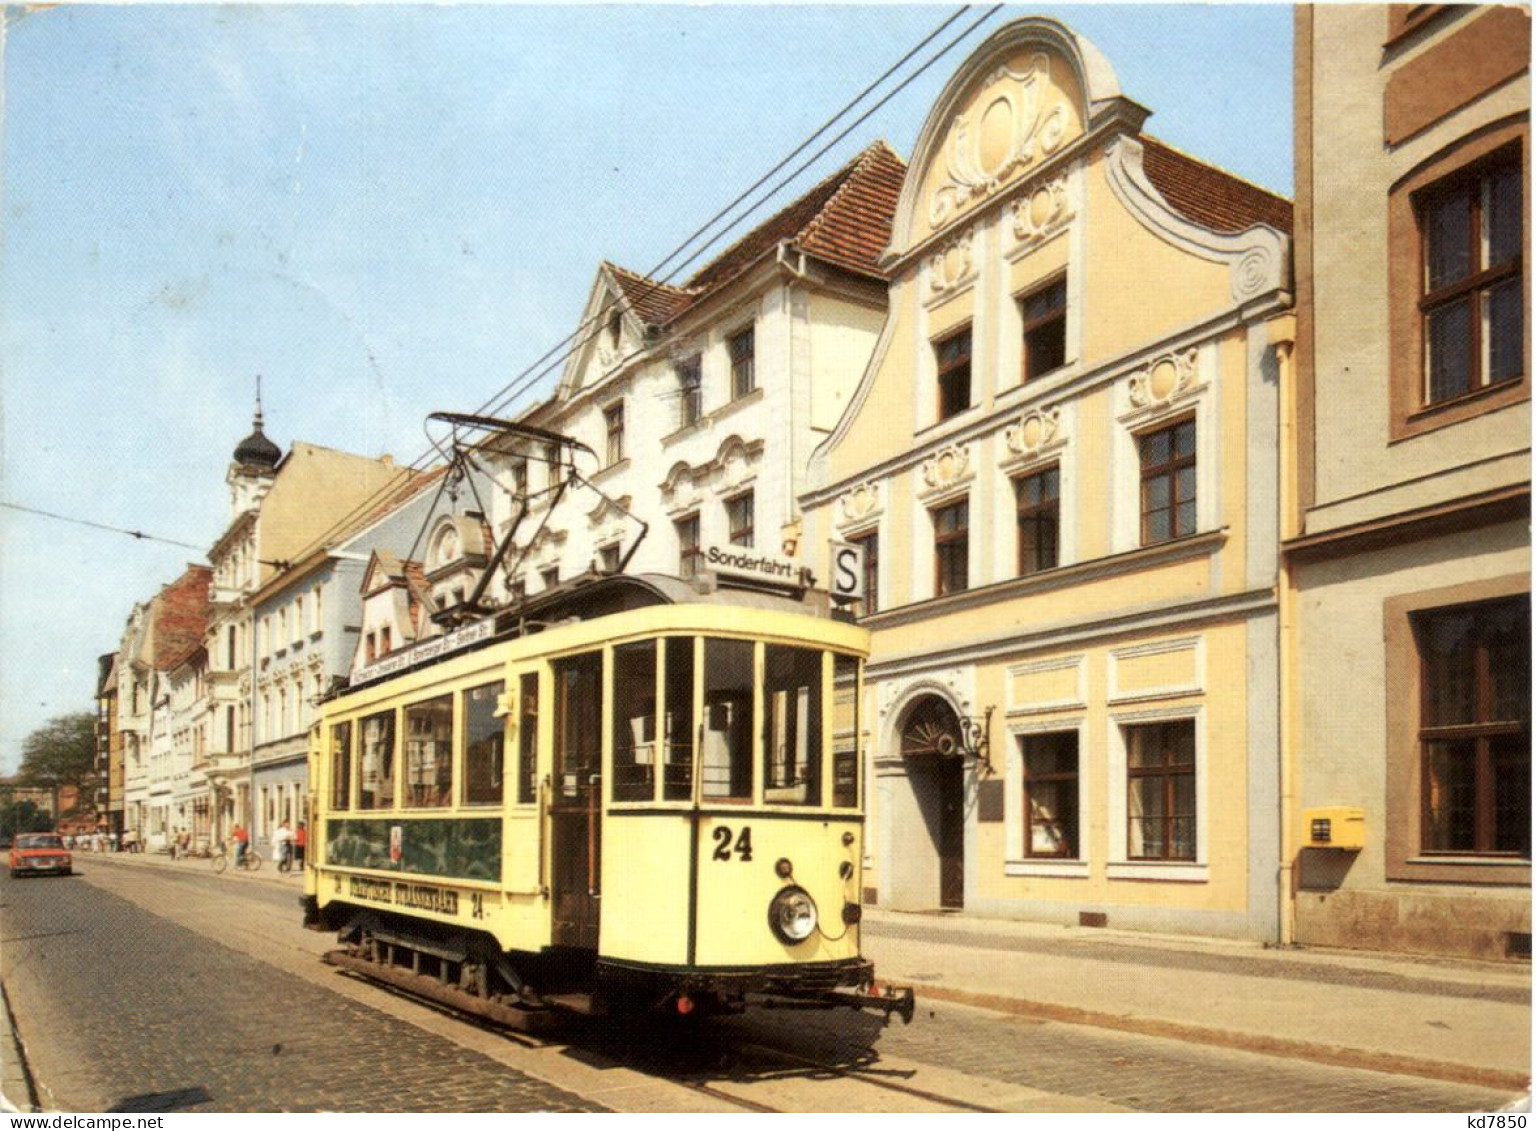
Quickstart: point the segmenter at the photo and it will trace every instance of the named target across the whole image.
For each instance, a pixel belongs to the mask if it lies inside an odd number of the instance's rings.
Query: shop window
[[[731,367],[732,395],[733,399],[738,399],[747,395],[755,390],[755,328],[750,326],[728,339],[728,346]]]
[[[1058,565],[1059,541],[1059,468],[1052,467],[1015,480],[1017,538],[1018,546],[1018,574],[1022,576],[1054,568]]]
[[[1027,383],[1063,366],[1066,361],[1066,317],[1067,293],[1065,277],[1020,298],[1020,308],[1023,325],[1023,380]]]
[[[360,810],[390,809],[395,806],[395,713],[391,710],[366,717],[361,723],[361,750],[359,759],[358,806]]]
[[[771,804],[818,805],[821,799],[822,738],[822,652],[781,645],[766,645],[764,669],[764,801]]]
[[[967,327],[937,342],[934,347],[937,361],[938,419],[943,421],[965,410],[971,403],[971,327]]]
[[[1079,827],[1079,752],[1077,731],[1024,735],[1019,740],[1023,769],[1024,855],[1030,857],[1078,859],[1080,854]]]
[[[1420,845],[1425,853],[1509,854],[1530,858],[1530,598],[1519,599],[1427,611],[1413,617],[1421,667],[1420,742],[1423,808]]]
[[[968,501],[962,501],[932,512],[935,543],[935,583],[936,597],[968,589]]]
[[[702,763],[702,792],[705,799],[748,801],[752,799],[752,721],[754,690],[754,645],[747,641],[708,638],[705,642],[704,679],[704,713]]]
[[[651,640],[614,648],[613,719],[613,796],[616,801],[654,801],[657,762],[656,733],[657,641]]]
[[[1194,419],[1187,419],[1139,437],[1141,488],[1142,545],[1150,545],[1193,534],[1197,525],[1196,502],[1196,427]]]
[[[1127,776],[1128,857],[1134,860],[1195,861],[1197,848],[1196,803],[1196,760],[1194,720],[1180,720],[1171,722],[1126,726],[1125,731]]]

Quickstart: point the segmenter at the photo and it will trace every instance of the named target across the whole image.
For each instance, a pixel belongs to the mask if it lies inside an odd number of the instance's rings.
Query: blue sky
[[[575,327],[600,259],[645,271],[936,26],[950,9],[926,7],[294,7],[66,7],[8,16],[4,46],[3,253],[0,257],[0,499],[210,547],[229,520],[223,476],[234,444],[249,430],[255,374],[263,374],[268,434],[286,449],[295,439],[410,462],[425,450],[420,421],[433,409],[473,410]],[[1147,131],[1278,192],[1291,193],[1291,9],[1280,6],[1005,8],[848,137],[773,203],[782,204],[879,136],[907,156],[935,97],[971,48],[1007,19],[1032,13],[1059,17],[1096,43],[1117,70],[1124,93],[1153,110]],[[92,707],[96,655],[115,649],[131,608],[204,554],[0,509],[0,772],[15,769],[23,736],[54,714]]]

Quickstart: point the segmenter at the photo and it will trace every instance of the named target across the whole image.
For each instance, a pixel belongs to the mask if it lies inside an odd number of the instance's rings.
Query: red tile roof
[[[1224,170],[1189,156],[1150,136],[1142,135],[1144,170],[1149,180],[1175,210],[1199,224],[1218,232],[1234,233],[1262,222],[1289,234],[1293,228],[1293,206],[1291,201],[1252,184]]]
[[[170,671],[189,658],[202,646],[209,613],[209,594],[212,571],[208,566],[193,565],[179,578],[162,589],[156,598],[153,666],[160,671]]]
[[[832,175],[740,239],[694,275],[684,287],[670,286],[607,263],[636,314],[650,325],[666,325],[704,296],[729,281],[781,243],[788,243],[823,260],[857,273],[885,278],[876,261],[889,243],[896,205],[906,173],[906,164],[884,141],[877,141]]]

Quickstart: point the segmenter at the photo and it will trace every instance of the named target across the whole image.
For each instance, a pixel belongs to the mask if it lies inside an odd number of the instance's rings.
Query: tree
[[[54,818],[28,799],[0,802],[0,835],[11,836],[23,833],[50,831],[55,827]]]
[[[62,816],[59,809],[60,793],[66,787],[75,786],[80,802],[88,804],[93,800],[97,780],[95,718],[90,712],[82,711],[56,717],[28,735],[23,742],[22,763],[17,777],[21,783],[52,790],[54,818]]]

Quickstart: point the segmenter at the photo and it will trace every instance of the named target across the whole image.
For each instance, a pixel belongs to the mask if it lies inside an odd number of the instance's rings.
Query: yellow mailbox
[[[1336,806],[1304,810],[1304,847],[1337,849],[1357,851],[1363,848],[1365,833],[1365,814],[1362,808]]]

